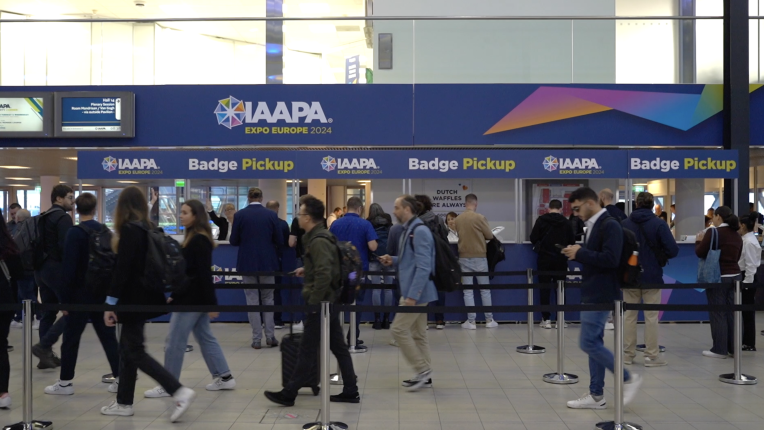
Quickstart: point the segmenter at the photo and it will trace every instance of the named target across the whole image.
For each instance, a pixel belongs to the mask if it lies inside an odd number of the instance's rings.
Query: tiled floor
[[[466,331],[453,324],[440,332],[432,328],[428,333],[433,354],[434,388],[410,394],[399,383],[412,374],[395,347],[388,345],[391,333],[362,327],[362,337],[370,346],[369,353],[353,355],[363,399],[361,405],[331,404],[331,419],[348,423],[351,429],[420,430],[450,429],[591,430],[597,421],[612,420],[612,374],[606,378],[608,409],[600,411],[566,409],[565,402],[587,392],[588,378],[587,359],[577,346],[578,326],[573,324],[566,332],[566,371],[581,376],[579,384],[558,387],[542,381],[541,375],[556,370],[556,330],[536,330],[536,343],[548,348],[544,355],[525,355],[515,352],[516,347],[525,343],[526,326],[512,324],[489,330]],[[99,379],[109,369],[92,329],[87,331],[80,352],[75,396],[52,396],[43,394],[43,387],[57,381],[58,372],[34,370],[34,418],[53,421],[57,430],[135,429],[262,430],[297,429],[315,418],[320,400],[305,389],[296,406],[286,411],[266,401],[261,391],[281,388],[280,353],[273,349],[251,350],[248,324],[215,324],[213,328],[222,344],[238,384],[234,392],[206,392],[203,386],[211,381],[199,351],[187,353],[181,382],[196,388],[199,397],[180,423],[169,424],[170,399],[142,399],[142,392],[156,384],[144,375],[139,376],[134,418],[116,418],[101,416],[98,409],[113,399]],[[686,324],[661,325],[661,344],[667,346],[668,367],[644,369],[640,353],[631,367],[644,376],[645,384],[634,402],[625,408],[625,418],[650,430],[761,430],[764,426],[764,386],[735,386],[718,382],[718,374],[732,372],[733,361],[704,358],[699,353],[711,345],[708,325]],[[10,332],[13,345],[11,387],[14,403],[12,410],[0,410],[0,423],[12,423],[21,420],[21,329]],[[167,324],[148,324],[149,351],[161,360]],[[764,364],[761,353],[743,353],[744,372],[764,378]],[[612,331],[606,334],[607,345],[613,345]],[[760,327],[764,328],[764,315],[759,315]]]

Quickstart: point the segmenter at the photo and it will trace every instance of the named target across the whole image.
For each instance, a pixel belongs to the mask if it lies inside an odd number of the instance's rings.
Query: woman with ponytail
[[[754,234],[755,233],[760,215],[758,212],[754,211],[749,214],[744,216],[740,220],[740,229],[737,231],[742,238],[743,243],[742,254],[739,261],[739,267],[743,277],[743,284],[752,284],[754,281],[754,277],[761,263],[761,247],[757,239]],[[755,311],[742,311],[743,326],[742,351],[756,351],[755,342],[756,337],[755,318]],[[755,304],[755,299],[756,289],[752,288],[747,288],[744,286],[742,292],[742,304]]]
[[[742,279],[738,263],[742,252],[743,241],[738,232],[740,225],[738,218],[728,206],[721,206],[715,210],[712,223],[718,234],[718,244],[715,244],[713,249],[720,249],[719,265],[721,272],[721,281],[724,286],[720,288],[710,288],[705,290],[709,305],[732,305],[734,294],[734,282]],[[703,355],[711,358],[726,359],[733,350],[733,315],[731,311],[710,311],[709,315],[713,344],[712,349],[703,351]],[[695,249],[696,255],[700,258],[706,258],[712,247],[711,239],[713,235],[702,232],[696,236]]]

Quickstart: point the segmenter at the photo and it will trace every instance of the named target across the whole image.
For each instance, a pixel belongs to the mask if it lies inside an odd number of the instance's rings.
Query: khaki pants
[[[658,335],[659,311],[643,311],[645,318],[645,356],[653,359],[658,357],[659,352]],[[636,355],[638,311],[631,310],[624,312],[624,352],[626,356],[633,357]],[[647,304],[661,304],[661,290],[655,289],[644,290],[636,289],[623,289],[623,299],[625,303],[636,304],[642,303]]]
[[[400,350],[404,357],[418,374],[431,369],[431,359],[426,330],[427,324],[427,313],[396,313],[394,320],[390,328],[393,337],[397,342]],[[401,297],[400,305],[404,305],[405,299]],[[428,306],[426,304],[416,306],[423,307]]]

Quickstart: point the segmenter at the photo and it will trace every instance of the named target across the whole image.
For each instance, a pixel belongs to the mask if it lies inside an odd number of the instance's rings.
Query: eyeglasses
[[[296,215],[301,216],[307,216],[310,214],[304,213],[299,213]]]
[[[576,213],[580,211],[581,206],[574,206],[571,208],[574,213]]]

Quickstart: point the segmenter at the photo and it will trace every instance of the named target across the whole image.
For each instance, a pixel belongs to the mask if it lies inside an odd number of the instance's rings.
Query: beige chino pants
[[[645,318],[645,356],[653,359],[658,357],[659,351],[658,335],[659,329],[659,311],[643,311]],[[633,357],[636,355],[638,311],[630,310],[624,312],[624,354],[629,357]],[[657,289],[642,290],[638,289],[623,289],[623,299],[625,303],[636,304],[642,303],[647,304],[661,304],[661,290]]]
[[[431,359],[429,346],[427,336],[427,313],[396,313],[394,320],[390,328],[393,337],[397,342],[400,350],[406,360],[414,369],[417,374],[431,369]],[[405,301],[405,298],[401,298],[399,303],[402,307]],[[424,308],[428,304],[416,305]]]

